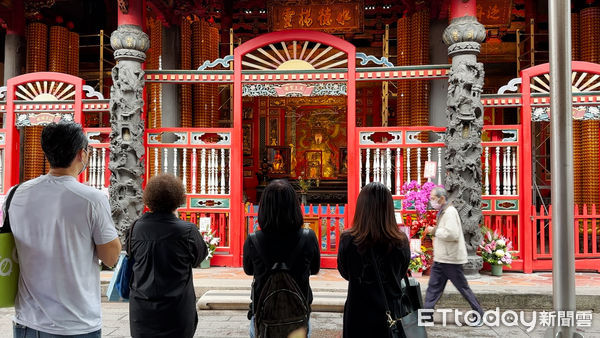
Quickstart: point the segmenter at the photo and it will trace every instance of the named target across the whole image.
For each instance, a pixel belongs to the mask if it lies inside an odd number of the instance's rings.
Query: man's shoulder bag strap
[[[9,213],[8,213],[11,202],[15,192],[20,184],[16,184],[9,193],[6,200],[4,214],[4,220],[3,225],[0,229],[0,233],[8,233],[12,232],[11,226],[10,223]]]

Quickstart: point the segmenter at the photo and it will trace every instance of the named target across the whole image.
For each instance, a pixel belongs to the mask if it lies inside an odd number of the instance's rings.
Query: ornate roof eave
[[[48,8],[52,7],[55,3],[55,0],[24,0],[25,9],[25,13],[26,17],[34,17],[40,14],[40,10],[43,8]]]
[[[180,18],[185,16],[195,15],[199,17],[202,17],[207,14],[206,4],[202,4],[201,1],[187,0],[178,0],[170,1],[170,5],[165,2],[167,1],[159,0],[147,0],[147,4],[154,14],[153,16],[162,22],[164,26],[175,25],[179,25]]]
[[[242,82],[277,82],[281,81],[298,82],[328,82],[345,81],[347,77],[347,68],[336,68],[321,70],[287,70],[271,71],[249,70],[242,71]],[[356,68],[356,81],[392,81],[406,79],[430,79],[447,78],[450,65],[426,65],[422,66],[378,67]],[[146,82],[177,82],[188,83],[209,82],[233,83],[233,71],[229,70],[146,70]]]

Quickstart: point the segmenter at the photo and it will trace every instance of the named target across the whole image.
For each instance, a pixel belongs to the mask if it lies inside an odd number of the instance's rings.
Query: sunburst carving
[[[572,93],[581,92],[590,92],[596,90],[600,87],[600,82],[598,79],[600,78],[600,74],[590,74],[586,72],[572,72]],[[532,93],[549,93],[550,89],[550,74],[543,74],[543,75],[532,77],[530,84],[530,88]]]
[[[75,89],[74,85],[55,81],[37,81],[19,85],[17,88],[16,95],[19,99],[27,101],[60,101],[72,99],[75,94]]]
[[[245,55],[242,64],[247,67],[256,70],[300,70],[329,69],[338,67],[342,67],[347,64],[347,57],[345,53],[334,48],[320,43],[305,41],[290,41],[270,44]]]

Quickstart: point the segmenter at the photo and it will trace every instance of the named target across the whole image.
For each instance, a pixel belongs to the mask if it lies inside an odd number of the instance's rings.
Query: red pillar
[[[8,79],[15,77],[21,74],[21,70],[24,66],[25,46],[24,38],[25,32],[25,22],[24,1],[15,1],[11,10],[11,14],[7,19],[7,28],[4,49],[4,84],[8,84]],[[6,194],[11,186],[19,183],[20,139],[18,130],[15,126],[15,122],[14,109],[12,112],[7,114],[4,128],[6,129],[5,166],[5,170],[3,186],[3,190],[0,194]],[[7,107],[9,102],[12,102],[14,97],[14,91],[10,90],[6,95]]]
[[[348,132],[347,137],[348,157],[347,155],[348,167],[347,200],[347,207],[345,211],[346,219],[344,227],[348,228],[352,225],[353,219],[356,209],[356,202],[360,192],[359,179],[360,171],[358,170],[359,166],[359,155],[360,149],[358,145],[358,140],[356,128],[356,50],[353,44],[346,50],[348,59],[347,100],[347,128]],[[339,244],[339,239],[337,239]]]
[[[476,0],[452,0],[450,6],[450,20],[460,17],[467,16],[476,16]]]
[[[136,25],[144,29],[144,16],[145,0],[129,0],[127,8],[125,14],[121,8],[119,8],[118,13],[118,25],[124,25],[128,24],[132,25]]]

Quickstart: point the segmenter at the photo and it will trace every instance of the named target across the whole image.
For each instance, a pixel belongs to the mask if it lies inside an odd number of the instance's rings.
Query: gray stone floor
[[[245,311],[208,310],[199,312],[199,325],[195,337],[248,337],[248,323]],[[429,337],[543,337],[546,327],[538,326],[532,332],[527,333],[524,327],[459,327],[453,324],[443,327],[441,323],[441,317],[436,317],[435,325],[427,329]],[[129,337],[128,305],[124,303],[102,303],[103,315],[103,324],[102,335],[108,337]],[[317,338],[334,337],[341,337],[342,325],[342,313],[333,313],[320,312],[312,314],[311,323],[313,330],[313,337]],[[11,319],[14,313],[14,308],[0,309],[0,338],[12,337],[12,323]],[[594,314],[592,327],[582,328],[582,332],[586,338],[600,338],[600,314]]]

